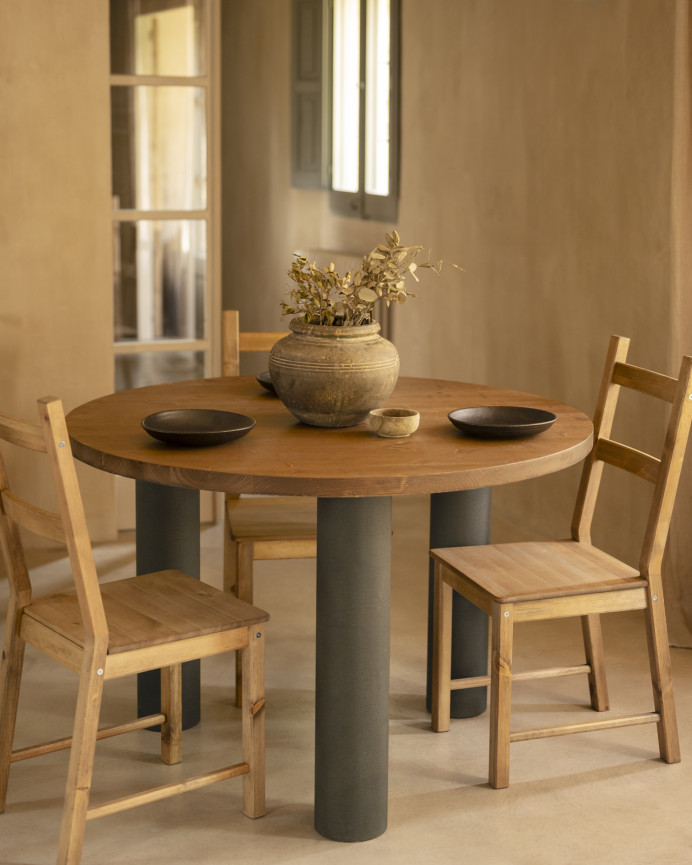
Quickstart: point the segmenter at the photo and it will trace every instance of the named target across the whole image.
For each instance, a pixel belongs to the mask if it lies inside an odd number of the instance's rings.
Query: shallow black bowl
[[[177,409],[157,412],[144,418],[141,423],[145,431],[157,440],[176,445],[200,447],[221,444],[242,437],[252,430],[256,423],[255,419],[238,413],[207,409]]]
[[[461,409],[451,412],[448,416],[453,425],[465,433],[479,437],[502,438],[511,438],[535,435],[548,429],[558,419],[554,413],[544,410],[520,406],[481,406]]]
[[[267,371],[259,373],[256,377],[258,382],[273,395],[277,397],[276,390],[271,379],[270,373]]]

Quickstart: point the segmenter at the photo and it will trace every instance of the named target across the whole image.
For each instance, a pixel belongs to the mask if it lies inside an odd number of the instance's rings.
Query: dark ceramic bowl
[[[511,438],[536,435],[550,428],[557,418],[554,413],[536,408],[517,406],[480,406],[461,409],[449,413],[448,418],[456,428],[470,435],[488,438]]]
[[[157,412],[144,418],[141,423],[145,431],[154,438],[169,444],[185,446],[201,447],[221,444],[242,437],[251,431],[256,423],[255,419],[238,413],[206,409],[176,409]]]
[[[256,376],[258,382],[267,390],[276,397],[276,390],[272,382],[270,373],[268,371],[260,373]]]

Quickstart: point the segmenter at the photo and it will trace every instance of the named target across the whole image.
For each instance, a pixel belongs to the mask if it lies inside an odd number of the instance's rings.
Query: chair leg
[[[599,614],[590,614],[581,617],[582,629],[585,649],[586,663],[592,668],[588,676],[589,689],[592,708],[597,711],[606,711],[610,708],[605,668],[602,634],[600,618]]]
[[[243,811],[248,817],[255,818],[265,815],[265,633],[262,625],[249,628],[249,645],[242,650],[243,668],[242,728],[243,760],[249,764],[249,773],[243,776]]]
[[[434,567],[433,639],[432,682],[432,729],[437,732],[449,731],[450,725],[452,626],[452,614],[453,592],[451,585],[445,582],[442,576],[442,564],[436,560]]]
[[[166,720],[161,726],[161,757],[163,762],[169,765],[173,765],[182,762],[182,664],[177,664],[161,669],[161,703],[162,711],[166,716]]]
[[[513,628],[512,610],[511,605],[498,604],[493,606],[492,625],[492,660],[491,675],[489,780],[492,787],[497,788],[507,787],[509,783],[509,766],[512,676]]]
[[[102,666],[89,659],[84,666],[80,678],[66,790],[58,852],[57,865],[80,865],[93,768],[96,741],[103,686],[103,669],[100,676],[98,670]]]
[[[235,582],[232,591],[238,598],[249,603],[253,603],[254,593],[253,567],[254,551],[254,544],[250,542],[234,542],[235,548],[235,559],[234,564]],[[236,706],[242,707],[242,685],[243,669],[242,652],[236,652]]]
[[[227,517],[225,516],[224,521],[223,556],[223,588],[225,592],[236,594],[237,576],[237,543],[231,534],[230,527]]]
[[[19,635],[19,627],[21,619],[21,611],[13,597],[10,603],[7,618],[2,663],[0,670],[0,813],[4,812],[5,808],[14,735],[17,713],[25,646],[25,642]]]
[[[663,762],[676,763],[681,761],[676,712],[674,698],[669,645],[663,596],[659,579],[653,586],[649,584],[649,603],[645,613],[648,646],[655,710],[660,714],[661,718],[657,725],[660,755]]]

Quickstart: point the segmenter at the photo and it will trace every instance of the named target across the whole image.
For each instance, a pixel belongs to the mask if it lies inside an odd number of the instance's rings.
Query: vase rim
[[[312,324],[305,323],[298,317],[290,319],[289,326],[293,332],[312,333],[328,333],[337,337],[353,337],[377,334],[381,329],[379,322],[375,321],[368,324],[337,326],[332,325]]]

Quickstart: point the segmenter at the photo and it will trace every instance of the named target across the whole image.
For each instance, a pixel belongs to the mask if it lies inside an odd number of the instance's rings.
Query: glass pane
[[[113,184],[114,205],[115,209],[205,209],[207,183],[206,146],[205,92],[202,88],[136,86],[111,88]]]
[[[389,195],[390,109],[390,0],[367,0],[366,76],[365,167],[365,191],[370,194]]]
[[[188,76],[205,74],[206,62],[204,47],[206,0],[125,0],[110,0],[111,74],[165,75]]]
[[[149,385],[183,380],[204,378],[204,352],[153,352],[115,356],[115,390],[120,391]]]
[[[114,299],[115,303],[115,342],[131,340],[146,341],[175,338],[188,339],[203,339],[205,334],[204,303],[207,272],[206,223],[202,220],[141,221],[132,223],[115,223]]]
[[[360,0],[334,0],[333,15],[333,83],[332,141],[332,188],[339,191],[354,192],[359,191],[359,111],[360,89]]]

